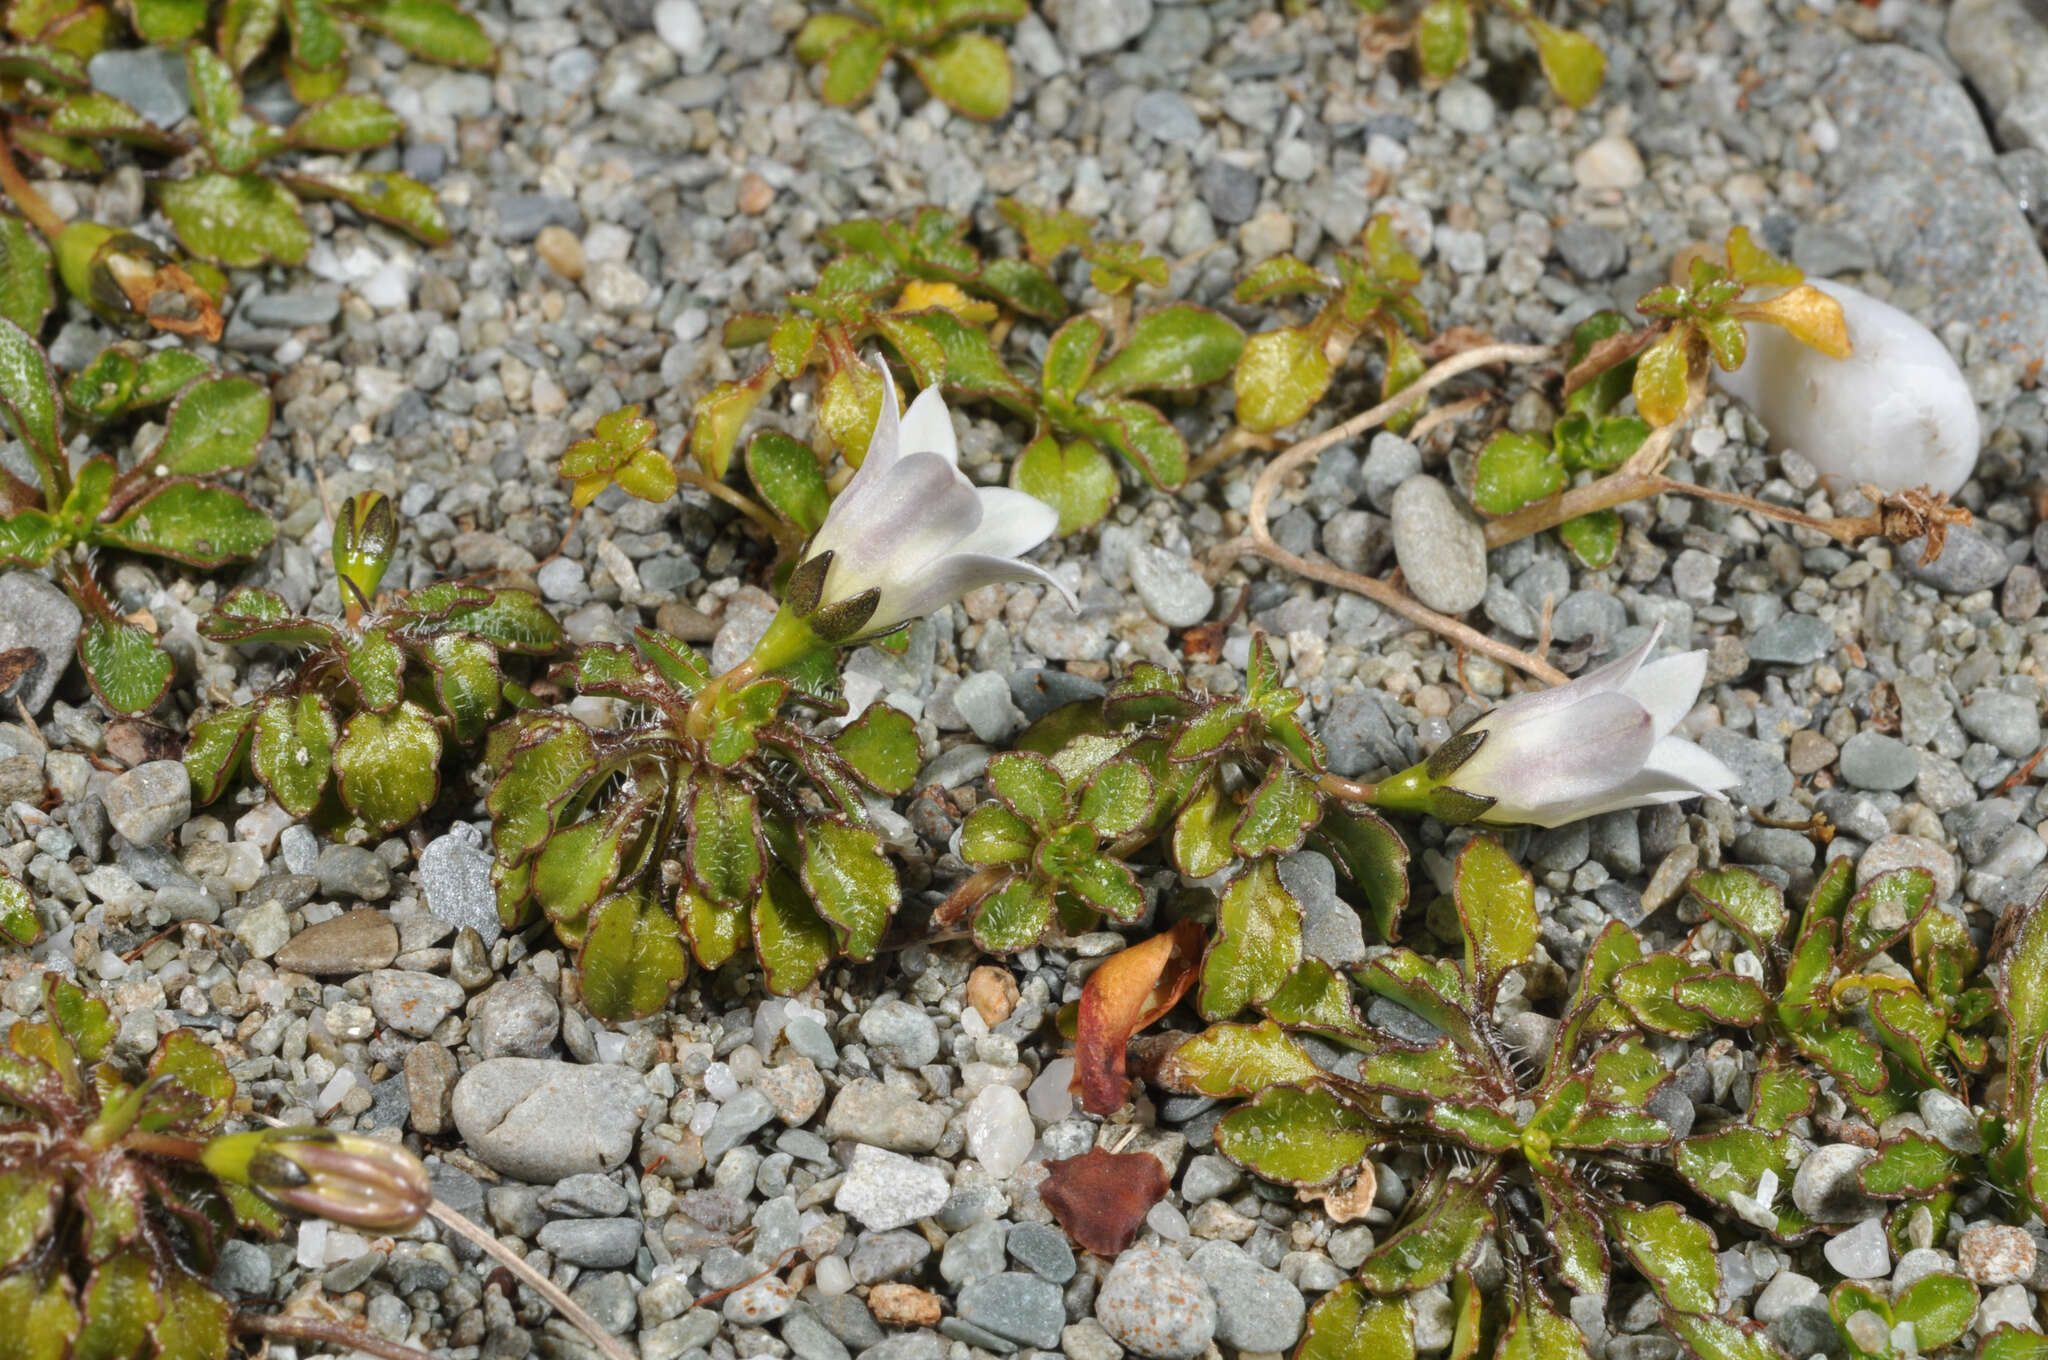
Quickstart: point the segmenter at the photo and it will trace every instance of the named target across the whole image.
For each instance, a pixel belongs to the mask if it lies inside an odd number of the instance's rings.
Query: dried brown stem
[[[235,1330],[272,1337],[316,1341],[330,1345],[343,1352],[359,1351],[388,1360],[435,1360],[434,1353],[387,1339],[373,1332],[365,1325],[353,1325],[337,1321],[269,1314],[237,1312],[232,1320]]]
[[[1278,441],[1271,436],[1251,431],[1241,426],[1236,426],[1197,458],[1191,466],[1184,487],[1192,487],[1208,474],[1234,460],[1238,454],[1248,449],[1272,450],[1278,446]]]
[[[1255,482],[1247,512],[1249,524],[1248,547],[1259,556],[1298,574],[1362,595],[1402,617],[1465,647],[1554,685],[1567,680],[1563,672],[1536,657],[1506,645],[1457,620],[1432,610],[1390,583],[1343,570],[1332,563],[1307,559],[1280,547],[1271,535],[1267,510],[1282,478],[1321,452],[1387,420],[1445,382],[1470,370],[1496,363],[1535,363],[1555,358],[1555,350],[1547,346],[1495,344],[1476,347],[1439,362],[1396,395],[1330,429],[1295,444],[1270,461]]]
[[[1006,866],[988,866],[980,869],[963,881],[934,909],[931,920],[934,928],[941,929],[953,927],[971,910],[999,887],[1011,872]]]
[[[601,1325],[555,1284],[502,1245],[494,1236],[437,1198],[430,1205],[429,1212],[437,1220],[475,1245],[537,1294],[580,1331],[607,1360],[638,1360],[634,1353]]]

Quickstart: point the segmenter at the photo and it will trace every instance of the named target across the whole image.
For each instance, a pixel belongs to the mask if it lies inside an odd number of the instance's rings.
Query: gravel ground
[[[1959,497],[1978,517],[1932,566],[1885,546],[1846,550],[1720,506],[1671,498],[1630,507],[1616,564],[1585,572],[1547,535],[1475,560],[1461,536],[1421,534],[1436,486],[1469,471],[1471,425],[1335,447],[1274,511],[1279,541],[1357,570],[1472,583],[1472,622],[1528,646],[1549,607],[1553,660],[1575,671],[1664,626],[1670,643],[1711,649],[1709,686],[1684,729],[1744,776],[1733,802],[1629,812],[1509,840],[1545,893],[1545,947],[1567,960],[1611,917],[1675,938],[1677,889],[1694,866],[1743,862],[1801,888],[1826,858],[1859,858],[1859,876],[1917,863],[1983,927],[2048,885],[2044,784],[2019,772],[2041,744],[2048,531],[2035,524],[2048,415],[2033,384],[2048,343],[2048,31],[2023,3],[1610,3],[1597,12],[1610,78],[1590,111],[1559,108],[1513,38],[1433,92],[1363,56],[1349,6],[1053,0],[1015,31],[1016,112],[992,127],[950,116],[898,68],[857,111],[825,108],[788,46],[806,11],[788,0],[522,0],[487,12],[508,53],[496,78],[424,67],[372,42],[357,66],[412,123],[402,164],[437,185],[457,241],[433,254],[318,205],[310,266],[250,281],[224,338],[232,361],[273,377],[279,417],[254,488],[284,519],[279,548],[240,578],[335,611],[318,490],[393,492],[411,524],[394,585],[490,568],[531,577],[578,641],[618,640],[651,622],[737,660],[773,611],[756,546],[701,495],[657,507],[605,496],[561,539],[569,508],[552,460],[604,411],[641,402],[674,445],[695,396],[739,371],[716,339],[722,318],[815,280],[821,223],[936,201],[992,227],[1000,194],[1064,204],[1183,263],[1167,292],[1218,306],[1247,264],[1351,243],[1372,212],[1391,212],[1424,260],[1432,321],[1542,342],[1659,281],[1674,249],[1742,222],[1814,274],[1843,277],[1922,317],[1961,359],[1985,419],[1979,474]],[[44,967],[97,980],[120,1016],[119,1055],[136,1059],[177,1024],[218,1040],[256,1116],[401,1134],[427,1157],[440,1197],[488,1225],[651,1360],[794,1354],[804,1360],[923,1360],[1046,1350],[1085,1360],[1285,1352],[1310,1304],[1362,1260],[1404,1193],[1390,1165],[1371,1219],[1342,1228],[1212,1154],[1213,1102],[1173,1098],[1125,1112],[1136,1132],[1076,1114],[1051,1017],[1120,937],[1095,935],[984,966],[964,944],[912,945],[795,1000],[766,998],[757,972],[693,979],[668,1015],[609,1030],[583,1016],[551,939],[499,933],[474,790],[454,790],[413,837],[341,847],[248,796],[194,814],[182,772],[137,723],[108,721],[73,677],[26,696],[39,725],[0,724],[0,860],[34,887],[51,934],[32,954],[0,957],[0,1023],[34,1009]],[[1253,625],[1274,636],[1344,774],[1409,765],[1505,686],[1503,674],[1353,597],[1209,552],[1241,531],[1254,466],[1234,467],[1176,498],[1129,488],[1107,524],[1047,550],[1083,606],[998,587],[916,627],[907,653],[855,655],[849,689],[919,714],[931,785],[963,789],[1022,722],[1146,659],[1234,688]],[[277,1244],[231,1244],[218,1278],[238,1298],[317,1293],[386,1337],[489,1360],[584,1348],[538,1305],[486,1290],[476,1253],[425,1228],[392,1244],[311,1222]],[[1727,1293],[1797,1355],[1838,1346],[1818,1291],[1837,1276],[1915,1278],[1928,1252],[1893,1257],[1874,1215],[1819,1254],[1747,1244],[1723,1254]],[[1115,1261],[1075,1254],[1036,1194],[1047,1160],[1127,1139],[1165,1164],[1175,1189]],[[231,580],[172,580],[126,565],[114,577],[124,609],[148,608],[182,665],[174,704],[216,706],[267,684],[280,661],[203,643],[194,624]],[[1717,396],[1682,443],[1676,474],[1825,512],[1816,472]],[[2036,1245],[1981,1194],[1962,1199],[1964,1265],[1985,1287],[1976,1329],[2038,1318]],[[0,580],[0,644],[65,652],[78,622],[57,592],[20,573]],[[1634,1286],[1576,1315],[1600,1357],[1658,1360],[1677,1348]],[[922,797],[896,831],[945,886],[956,803]],[[992,481],[1025,433],[976,409],[961,418],[965,466]],[[1723,1046],[1684,1058],[1681,1114],[1725,1098],[1736,1060]],[[1540,389],[1505,379],[1491,418],[1535,430],[1554,417]],[[1419,1350],[1448,1345],[1449,1298],[1434,1290],[1417,1310]],[[1228,618],[1220,660],[1189,661],[1181,630]],[[75,319],[53,347],[73,367],[110,337]],[[1443,827],[1422,825],[1420,868],[1444,883]],[[1371,374],[1353,368],[1323,409],[1365,405]],[[1782,825],[1820,811],[1840,830],[1826,849]],[[758,418],[806,433],[803,387]],[[1289,880],[1332,892],[1311,854]],[[1340,962],[1362,948],[1341,932],[1319,947]]]

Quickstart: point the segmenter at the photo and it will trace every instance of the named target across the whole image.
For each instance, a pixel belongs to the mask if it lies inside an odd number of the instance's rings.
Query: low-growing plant
[[[1364,261],[1339,253],[1334,258],[1336,277],[1328,277],[1291,255],[1278,255],[1259,264],[1238,284],[1233,295],[1239,303],[1254,304],[1292,295],[1324,296],[1326,300],[1308,323],[1259,332],[1248,339],[1233,376],[1239,423],[1253,432],[1269,432],[1298,422],[1324,398],[1339,366],[1356,343],[1368,333],[1378,334],[1386,360],[1380,399],[1396,394],[1424,370],[1422,356],[1408,335],[1427,336],[1429,318],[1411,292],[1422,276],[1420,264],[1400,241],[1391,216],[1381,213],[1370,221],[1363,235]],[[1413,420],[1412,412],[1388,422],[1397,431]]]
[[[0,939],[19,947],[28,947],[38,942],[42,935],[42,926],[33,895],[28,887],[4,868],[0,868]]]
[[[1030,12],[1023,0],[853,0],[867,18],[836,12],[812,14],[795,37],[794,51],[801,62],[824,65],[821,93],[827,102],[846,108],[867,98],[892,57],[904,59],[930,94],[964,115],[985,121],[1001,117],[1010,107],[1014,78],[1010,59],[1001,42],[973,26],[1020,23]]]
[[[1583,107],[1595,97],[1604,78],[1605,58],[1599,46],[1585,33],[1551,24],[1537,15],[1533,0],[1425,0],[1415,12],[1410,34],[1423,75],[1430,80],[1443,81],[1458,73],[1470,58],[1478,8],[1484,7],[1521,27],[1533,45],[1546,79],[1556,94],[1574,107]],[[1351,0],[1357,8],[1370,15],[1384,15],[1392,0]]]
[[[191,0],[140,0],[124,9],[135,39],[182,57],[194,128],[159,125],[135,107],[92,85],[86,68],[95,56],[123,46],[111,9],[93,4],[71,9],[19,0],[7,12],[12,76],[5,101],[11,144],[60,169],[95,175],[106,168],[99,146],[113,143],[188,171],[151,180],[155,203],[186,253],[215,265],[237,267],[300,262],[313,242],[299,200],[309,197],[339,201],[367,218],[389,223],[432,245],[448,239],[447,224],[431,189],[401,172],[353,170],[326,158],[386,147],[402,130],[397,114],[376,95],[344,91],[351,27],[373,30],[428,60],[482,69],[495,64],[495,49],[477,21],[442,0],[307,0],[289,5],[243,0],[227,3],[208,42],[209,5]],[[66,287],[104,314],[218,338],[220,275],[173,263],[142,236],[91,222],[64,222],[21,175],[10,154],[0,147],[0,187],[53,246]],[[276,126],[247,107],[243,82],[282,74],[303,109],[288,127]],[[276,157],[295,156],[280,169]]]
[[[85,615],[76,653],[97,695],[117,712],[140,713],[156,705],[171,681],[175,664],[148,629],[118,612],[97,581],[94,558],[105,552],[131,552],[207,569],[250,559],[270,545],[275,531],[270,516],[221,479],[251,466],[271,424],[272,405],[265,387],[248,377],[214,374],[203,360],[182,352],[111,349],[67,382],[61,399],[49,364],[36,341],[14,321],[0,320],[0,407],[21,445],[25,463],[0,467],[0,564],[54,567],[57,579]],[[75,462],[67,448],[74,436],[100,437],[111,433],[112,424],[167,405],[161,439],[127,467],[104,450]]]
[[[1674,1200],[1660,1197],[1661,1155],[1675,1133],[1651,1108],[1670,1073],[1609,989],[1614,977],[1647,956],[1641,937],[1620,922],[1610,923],[1588,952],[1577,986],[1537,1054],[1511,1045],[1496,1008],[1506,980],[1535,960],[1540,931],[1533,882],[1495,840],[1482,835],[1467,842],[1454,861],[1450,904],[1463,954],[1437,959],[1404,947],[1382,954],[1346,978],[1297,952],[1260,958],[1254,988],[1212,989],[1211,976],[1231,939],[1227,921],[1211,945],[1197,997],[1204,1017],[1224,1021],[1249,1003],[1265,1014],[1258,1022],[1221,1023],[1179,1044],[1157,1064],[1156,1079],[1170,1089],[1243,1100],[1216,1125],[1217,1150],[1265,1179],[1326,1195],[1344,1213],[1372,1202],[1372,1158],[1408,1148],[1431,1159],[1429,1176],[1412,1189],[1398,1224],[1359,1267],[1356,1282],[1365,1293],[1341,1291],[1318,1308],[1340,1312],[1364,1306],[1365,1295],[1396,1296],[1461,1279],[1489,1239],[1506,1265],[1507,1290],[1488,1296],[1458,1285],[1459,1331],[1474,1338],[1464,1354],[1488,1354],[1481,1336],[1501,1338],[1496,1355],[1583,1356],[1583,1341],[1551,1300],[1551,1282],[1580,1294],[1606,1296],[1614,1269],[1625,1264],[1649,1286],[1671,1331],[1708,1360],[1740,1355],[1750,1332],[1719,1318],[1720,1272],[1714,1232]],[[1353,985],[1415,1017],[1400,1034],[1360,1018]]]
[[[275,592],[248,586],[231,592],[201,627],[208,637],[226,643],[273,645],[298,650],[303,658],[279,683],[250,702],[220,711],[195,723],[184,758],[198,804],[216,800],[245,768],[295,817],[318,817],[335,834],[385,832],[409,824],[439,795],[443,752],[477,742],[507,704],[533,705],[525,688],[506,674],[507,662],[554,652],[562,630],[537,597],[524,590],[441,583],[417,590],[377,593],[397,545],[398,523],[392,503],[379,493],[362,493],[343,503],[333,533],[334,574],[346,614],[339,620],[298,615]]]
[[[109,1056],[117,1030],[107,1006],[53,971],[44,978],[44,1021],[16,1020],[0,1053],[0,1317],[8,1322],[8,1353],[38,1360],[85,1357],[122,1360],[224,1360],[231,1348],[233,1305],[209,1282],[223,1239],[239,1231],[275,1236],[286,1223],[284,1209],[319,1214],[365,1229],[397,1232],[422,1218],[432,1198],[423,1166],[401,1147],[318,1128],[220,1133],[235,1105],[236,1085],[220,1055],[188,1029],[173,1029],[160,1040],[139,1085]]]

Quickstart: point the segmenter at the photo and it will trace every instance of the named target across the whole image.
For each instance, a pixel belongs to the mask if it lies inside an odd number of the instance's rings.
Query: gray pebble
[[[1879,1279],[1889,1274],[1891,1266],[1890,1249],[1881,1217],[1870,1217],[1830,1240],[1824,1246],[1824,1254],[1829,1264],[1839,1273],[1848,1279]]]
[[[1148,544],[1134,549],[1130,555],[1129,569],[1133,585],[1148,611],[1155,619],[1171,628],[1189,628],[1207,618],[1214,604],[1215,592],[1188,558]]]
[[[1915,539],[1901,545],[1896,549],[1896,559],[1910,576],[1948,594],[1968,594],[1997,587],[2010,571],[2011,563],[2004,551],[1972,526],[1958,526],[1949,528],[1942,553],[1932,563],[1922,566],[1919,559],[1924,550],[1924,539]]]
[[[1747,639],[1747,648],[1752,660],[1766,663],[1800,665],[1821,660],[1833,650],[1834,631],[1825,621],[1811,615],[1786,612]]]
[[[110,780],[103,794],[106,812],[113,828],[134,846],[151,846],[166,839],[189,818],[191,811],[191,780],[181,761],[163,760],[144,763]]]
[[[2041,745],[2040,701],[1994,689],[1979,689],[1973,693],[1957,713],[1962,725],[1971,735],[1996,747],[2004,755],[2017,759],[2032,755]]]
[[[81,612],[61,590],[36,573],[19,571],[0,576],[0,653],[25,648],[35,651],[39,658],[15,684],[12,697],[32,715],[41,713],[70,662],[83,621]]]
[[[1292,1346],[1300,1334],[1306,1306],[1300,1290],[1280,1272],[1261,1266],[1243,1248],[1228,1242],[1210,1241],[1198,1249],[1189,1263],[1204,1278],[1216,1302],[1217,1319],[1215,1339],[1242,1352],[1282,1352]]]
[[[641,1226],[638,1220],[627,1218],[565,1219],[551,1222],[542,1227],[537,1238],[538,1245],[565,1263],[594,1269],[621,1269],[632,1265],[640,1248]]]
[[[1005,1234],[1001,1224],[993,1220],[982,1220],[956,1233],[945,1244],[939,1267],[941,1278],[955,1285],[963,1285],[995,1275],[1003,1270]]]
[[[482,1058],[521,1057],[545,1057],[560,1030],[560,1012],[555,997],[538,978],[526,977],[497,982],[470,1004],[470,1044]]]
[[[1203,203],[1217,222],[1230,227],[1248,221],[1257,210],[1260,194],[1260,180],[1254,173],[1229,161],[1218,158],[1208,161],[1200,172],[1197,188]]]
[[[939,1038],[935,1024],[921,1007],[899,1000],[888,1000],[869,1006],[861,1016],[858,1027],[862,1039],[876,1056],[886,1063],[913,1070],[934,1062],[939,1052]]]
[[[1844,780],[1855,788],[1885,791],[1903,789],[1911,786],[1919,774],[1919,757],[1917,752],[1896,738],[1878,732],[1865,730],[1857,733],[1841,745],[1839,768]]]
[[[1394,551],[1409,590],[1424,604],[1443,613],[1457,615],[1478,605],[1485,594],[1488,578],[1484,531],[1478,521],[1454,500],[1448,489],[1434,477],[1418,474],[1403,482],[1393,498],[1391,514]]]
[[[334,844],[323,849],[311,870],[324,896],[352,898],[368,902],[380,901],[389,896],[391,885],[390,870],[375,853],[362,846]]]
[[[900,1278],[916,1271],[931,1254],[931,1245],[917,1232],[899,1229],[894,1231],[863,1233],[847,1261],[856,1284],[867,1285]]]
[[[1005,1272],[966,1286],[957,1294],[956,1307],[960,1318],[1007,1340],[1042,1349],[1057,1347],[1066,1319],[1064,1300],[1059,1285],[1029,1273]]]
[[[87,75],[95,89],[127,103],[150,122],[164,129],[172,129],[192,111],[185,64],[178,51],[152,47],[110,49],[96,54],[87,65]]]
[[[453,927],[472,927],[487,946],[495,943],[503,931],[490,878],[493,856],[482,847],[482,838],[474,828],[460,822],[429,843],[418,854],[417,879],[428,910]]]
[[[629,1157],[642,1119],[653,1100],[637,1073],[626,1067],[503,1057],[482,1062],[462,1076],[453,1095],[453,1117],[469,1151],[497,1171],[536,1183],[551,1183],[567,1175],[611,1170]]]
[[[1140,1244],[1120,1254],[1103,1280],[1095,1302],[1095,1316],[1112,1340],[1150,1360],[1194,1360],[1206,1351],[1217,1328],[1217,1306],[1204,1279],[1174,1252]]]
[[[1871,1150],[1851,1144],[1824,1144],[1808,1154],[1793,1177],[1791,1199],[1798,1210],[1817,1223],[1857,1222],[1881,1213],[1882,1205],[1866,1196],[1857,1178],[1859,1169],[1874,1155]]]
[[[1027,1221],[1016,1224],[1009,1232],[1007,1246],[1009,1255],[1035,1274],[1055,1284],[1064,1284],[1074,1277],[1076,1269],[1075,1254],[1064,1232],[1048,1224]]]
[[[882,1148],[863,1145],[855,1149],[852,1162],[835,1195],[833,1206],[870,1230],[876,1232],[907,1226],[944,1208],[951,1191],[944,1174],[936,1168]]]
[[[369,999],[371,1008],[384,1025],[401,1033],[426,1038],[466,999],[460,984],[432,974],[404,970],[382,969],[370,974]]]
[[[990,743],[1002,742],[1025,727],[1025,715],[1016,705],[1005,677],[990,671],[976,671],[965,676],[951,694],[952,703],[979,741]]]
[[[1590,281],[1603,280],[1621,272],[1627,262],[1626,244],[1619,234],[1605,226],[1581,222],[1568,222],[1554,233],[1553,244],[1565,264],[1582,279]]]

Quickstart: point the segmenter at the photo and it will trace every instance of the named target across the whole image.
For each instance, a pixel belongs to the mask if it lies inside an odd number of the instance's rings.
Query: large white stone
[[[1968,480],[1979,453],[1981,434],[1978,410],[1964,377],[1944,345],[1913,316],[1847,285],[1817,280],[1816,286],[1841,303],[1852,349],[1850,358],[1836,360],[1808,347],[1775,326],[1750,324],[1747,361],[1733,373],[1714,372],[1723,388],[1750,407],[1770,433],[1774,447],[1800,452],[1836,487],[1871,483],[1888,492],[1924,486],[1952,494]]]

